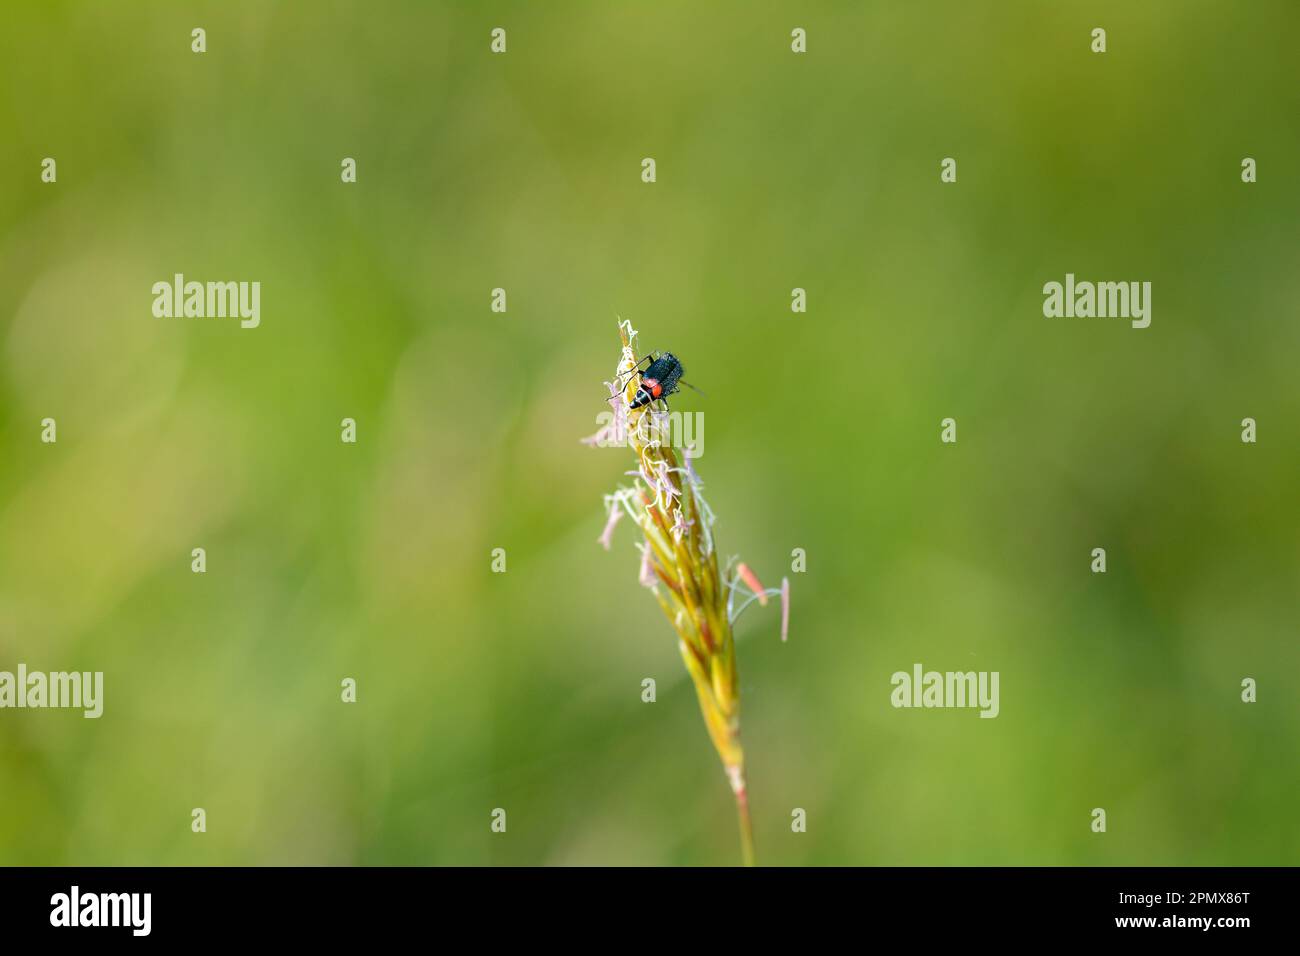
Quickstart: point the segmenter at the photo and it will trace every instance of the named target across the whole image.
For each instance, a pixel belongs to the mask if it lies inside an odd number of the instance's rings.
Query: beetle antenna
[[[640,367],[643,362],[650,357],[649,353],[640,359],[633,368],[629,370],[625,374],[618,386],[619,392],[623,391],[632,375],[637,374],[643,371]],[[610,395],[611,398],[616,396]]]
[[[695,386],[688,382],[684,380],[680,380],[680,384],[684,385],[690,388],[702,396],[707,397],[706,393],[699,389]]]

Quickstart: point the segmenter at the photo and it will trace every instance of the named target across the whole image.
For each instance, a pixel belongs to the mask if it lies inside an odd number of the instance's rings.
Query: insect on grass
[[[609,550],[615,526],[625,517],[637,526],[641,538],[635,543],[640,555],[639,582],[651,592],[677,637],[681,657],[693,682],[704,721],[736,800],[740,825],[743,862],[748,865],[755,863],[753,833],[740,732],[740,694],[733,627],[740,614],[755,600],[764,605],[772,595],[782,598],[781,640],[787,636],[789,579],[779,588],[765,589],[747,566],[732,558],[720,572],[713,530],[715,517],[703,495],[703,484],[687,453],[680,460],[668,440],[666,400],[682,383],[683,363],[671,353],[636,356],[636,331],[625,321],[619,324],[622,348],[613,380],[607,384],[615,419],[611,427],[627,435],[627,446],[634,452],[636,469],[626,473],[634,480],[605,498],[608,518],[599,542]]]

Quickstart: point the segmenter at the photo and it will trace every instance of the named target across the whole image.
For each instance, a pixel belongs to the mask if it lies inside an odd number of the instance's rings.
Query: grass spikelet
[[[748,566],[731,561],[720,573],[712,528],[715,518],[702,494],[703,486],[686,453],[680,458],[670,445],[668,415],[649,406],[629,409],[638,384],[635,332],[627,322],[619,322],[622,350],[609,393],[615,420],[588,442],[592,444],[612,444],[611,437],[625,438],[636,459],[632,483],[605,497],[609,517],[599,542],[608,550],[615,525],[625,516],[641,531],[639,582],[650,590],[677,637],[681,656],[694,685],[703,719],[733,792],[739,816],[743,862],[749,866],[756,862],[740,731],[740,701],[733,624],[746,607],[756,599],[765,605],[770,595],[782,596],[782,640],[788,624],[788,582],[780,589],[764,589]],[[744,600],[738,609],[734,603],[738,595]]]

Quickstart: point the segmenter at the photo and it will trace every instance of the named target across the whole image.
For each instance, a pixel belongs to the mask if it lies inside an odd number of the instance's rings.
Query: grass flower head
[[[637,465],[626,473],[633,481],[605,498],[609,517],[598,543],[609,550],[616,524],[627,517],[640,531],[640,583],[650,591],[678,637],[679,651],[694,684],[704,721],[735,796],[740,819],[743,858],[748,866],[755,861],[740,728],[740,703],[733,623],[754,599],[765,605],[770,596],[782,597],[782,640],[788,625],[788,580],[781,589],[764,589],[748,566],[731,561],[720,574],[713,532],[715,517],[703,496],[703,485],[685,448],[681,459],[671,446],[668,414],[651,406],[629,408],[638,386],[636,333],[628,322],[619,322],[622,349],[609,392],[615,418],[587,443],[606,444],[610,435],[624,435]]]

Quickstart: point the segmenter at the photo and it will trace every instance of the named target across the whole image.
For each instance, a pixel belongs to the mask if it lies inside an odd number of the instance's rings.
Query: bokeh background
[[[633,321],[645,347],[674,350],[708,398],[685,393],[675,407],[706,414],[704,475],[721,545],[777,584],[803,547],[786,645],[774,609],[748,611],[739,628],[745,734],[760,861],[770,864],[1287,864],[1299,862],[1300,392],[1300,123],[1294,2],[534,3],[221,3],[31,3],[6,8],[0,62],[0,669],[104,670],[106,712],[0,711],[0,864],[731,864],[739,859],[733,804],[666,624],[643,589],[626,524],[603,552],[601,496],[623,480],[625,452],[585,449],[617,351],[616,315]],[[999,670],[1002,715],[892,709],[889,676],[918,662],[938,670]],[[150,285],[179,271],[196,280],[260,280],[263,323],[152,317]],[[1153,323],[1043,317],[1041,287],[1064,277],[1153,282]],[[488,52],[494,26],[508,29],[508,54]],[[958,444],[938,442],[945,416],[958,419]],[[341,418],[358,420],[358,444],[340,443]],[[1240,182],[1242,157],[1258,159],[1258,184]],[[190,573],[191,548],[207,548],[208,573]],[[939,183],[944,156],[958,159],[958,183]],[[1108,833],[1089,832],[1091,808],[1108,810]],[[58,444],[38,441],[44,417],[58,419]],[[1108,574],[1088,572],[1096,546],[1108,548]],[[1107,28],[1109,53],[1089,52],[1094,26]],[[342,157],[357,158],[358,183],[340,183]],[[58,184],[39,181],[44,156],[58,159]],[[1244,416],[1259,421],[1258,444],[1239,441]],[[793,27],[808,30],[809,53],[790,53]],[[358,704],[339,702],[345,676],[359,681]],[[808,289],[808,313],[790,313],[793,287]],[[508,573],[490,574],[492,548],[507,549]],[[508,833],[489,833],[494,807],[508,810]],[[1239,701],[1245,676],[1259,681],[1258,703]],[[190,832],[192,807],[206,808],[208,833]],[[644,156],[658,160],[658,183],[640,182]],[[658,679],[658,702],[641,703],[642,678]],[[508,313],[488,309],[496,286],[508,289]],[[808,833],[790,832],[792,808],[807,810]],[[209,52],[191,53],[190,29],[202,26]]]

